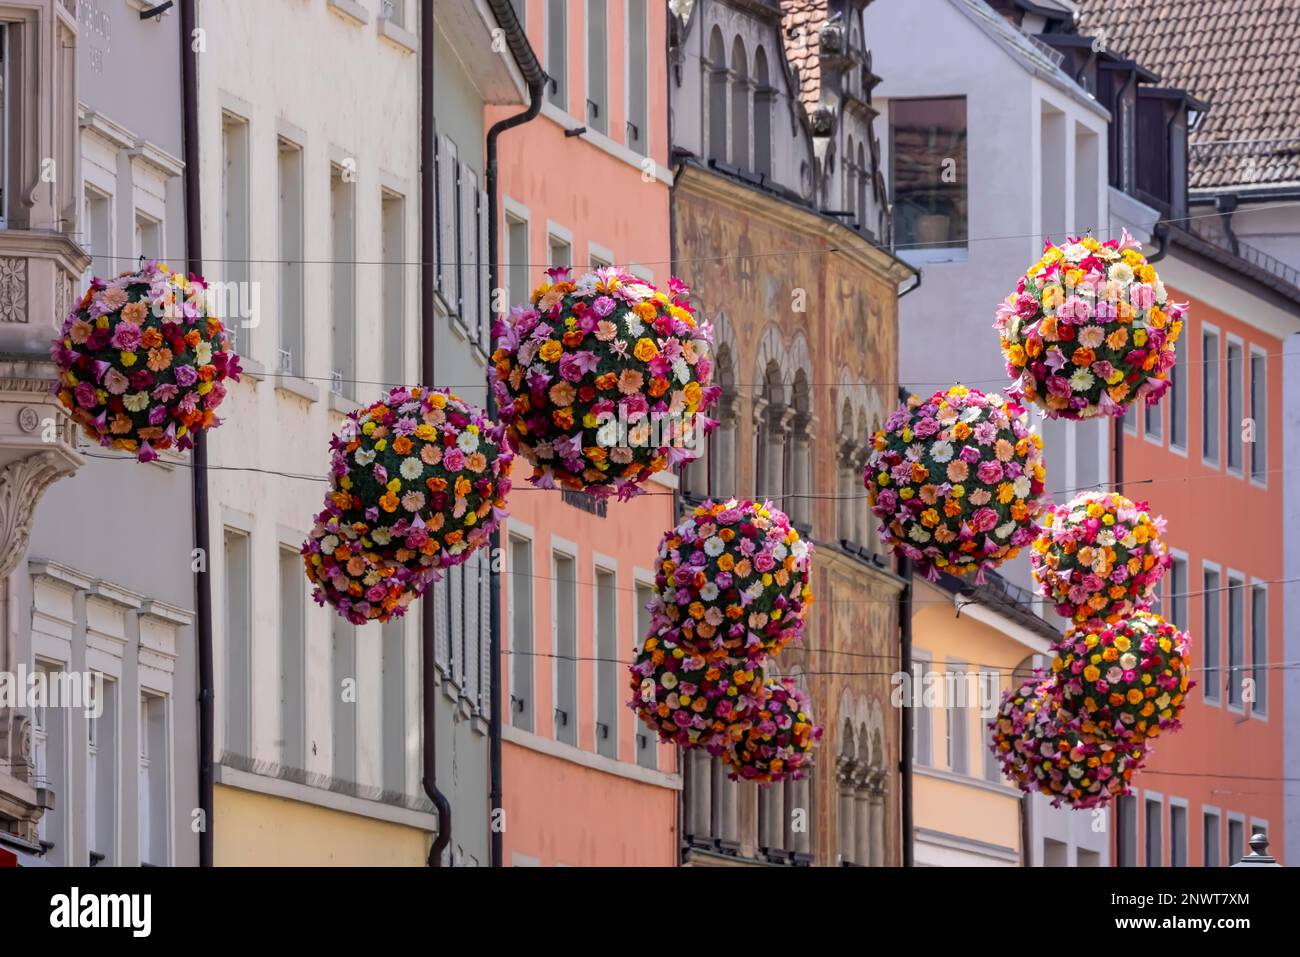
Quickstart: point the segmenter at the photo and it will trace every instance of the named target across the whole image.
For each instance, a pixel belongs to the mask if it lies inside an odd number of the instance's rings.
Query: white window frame
[[[570,58],[567,10],[564,23],[562,72],[558,77],[552,72],[556,64],[550,63],[552,22],[550,4],[550,0],[543,0],[543,62],[545,71],[550,79],[556,81],[558,88],[555,93],[560,99],[560,104],[554,103],[549,83],[545,92],[545,101],[566,114],[570,112],[571,91],[568,84],[569,62]],[[565,0],[566,7],[570,0]]]
[[[647,33],[644,38],[646,75],[645,79],[646,105],[644,121],[645,127],[639,130],[643,149],[639,152],[629,141],[627,127],[632,115],[631,91],[632,87],[632,35],[628,26],[631,20],[629,0],[623,0],[623,32],[624,36],[623,51],[624,108],[624,122],[621,140],[627,148],[646,157],[651,157],[649,133],[650,117],[650,87],[651,71],[649,27],[652,12],[650,0],[646,0],[646,19]]]
[[[1256,671],[1253,640],[1254,618],[1254,592],[1257,588],[1262,590],[1264,595],[1265,648],[1266,656],[1260,679],[1267,685],[1269,674],[1267,657],[1270,643],[1268,630],[1270,622],[1269,609],[1269,582],[1252,576],[1246,584],[1247,595],[1246,599],[1247,623],[1244,639],[1249,652],[1249,665],[1247,671],[1253,679]],[[1249,712],[1252,719],[1267,723],[1273,704],[1270,695],[1266,693],[1264,710],[1262,714],[1257,711],[1253,702],[1250,707]]]
[[[1223,333],[1217,325],[1207,322],[1201,322],[1198,330],[1197,345],[1200,356],[1200,381],[1195,394],[1201,399],[1201,434],[1198,438],[1201,462],[1203,466],[1214,471],[1221,471],[1226,458],[1224,443],[1223,424],[1225,415],[1224,402],[1226,391],[1224,360],[1225,350]],[[1217,418],[1218,447],[1216,457],[1210,458],[1206,456],[1205,441],[1205,404],[1207,371],[1209,363],[1205,353],[1205,335],[1212,332],[1216,338],[1216,354],[1214,359],[1217,372],[1218,394],[1215,401]]]
[[[1183,851],[1185,859],[1182,867],[1191,867],[1190,839],[1191,825],[1189,802],[1185,798],[1170,796],[1167,801],[1166,817],[1167,855],[1170,867],[1176,866],[1173,856],[1174,845],[1173,809],[1177,807],[1183,809]]]
[[[1217,862],[1214,866],[1221,867],[1226,854],[1226,836],[1224,826],[1224,816],[1221,808],[1217,806],[1202,803],[1200,816],[1202,852],[1200,867],[1208,866],[1207,861],[1205,838],[1205,819],[1212,816],[1216,822],[1217,839],[1216,854]]]
[[[1187,380],[1190,376],[1190,363],[1188,353],[1190,339],[1183,338],[1183,348],[1176,350],[1176,364],[1170,375],[1174,376],[1172,388],[1169,394],[1172,399],[1173,389],[1182,390],[1183,445],[1176,444],[1173,440],[1174,408],[1173,403],[1162,400],[1161,405],[1168,405],[1168,410],[1165,416],[1166,447],[1168,451],[1185,459],[1189,457],[1190,437],[1190,403],[1195,397],[1190,392]]]
[[[1229,465],[1229,448],[1234,434],[1239,437],[1241,432],[1241,418],[1245,417],[1249,395],[1249,354],[1243,337],[1233,333],[1226,333],[1223,346],[1223,367],[1222,371],[1223,403],[1221,418],[1224,423],[1222,457],[1225,473],[1238,479],[1248,476],[1247,466],[1248,450],[1246,443],[1242,440],[1240,462],[1236,468]],[[1241,377],[1238,399],[1240,415],[1236,424],[1228,420],[1231,400],[1230,379],[1230,348],[1235,345],[1238,349],[1241,356]]]
[[[1244,665],[1247,660],[1248,640],[1247,626],[1248,620],[1248,604],[1250,597],[1248,579],[1245,573],[1229,567],[1222,582],[1223,598],[1221,602],[1224,626],[1220,644],[1223,663],[1220,676],[1227,674],[1237,682],[1249,671]],[[1231,647],[1232,626],[1231,609],[1231,597],[1234,584],[1240,589],[1242,606],[1241,665],[1241,672],[1233,674],[1232,670]],[[1223,686],[1220,690],[1225,708],[1230,713],[1244,716],[1246,712],[1244,699],[1240,704],[1235,705],[1231,703],[1231,696]]]
[[[659,747],[658,735],[646,726],[639,719],[627,722],[630,728],[633,762],[656,771],[659,767]],[[654,572],[634,565],[632,571],[631,600],[632,604],[631,617],[633,659],[639,652],[647,635],[641,634],[638,624],[641,609],[638,600],[638,586],[644,586],[653,597],[656,589]],[[649,763],[641,763],[638,738],[642,734],[648,740],[647,749],[651,757]]]
[[[593,750],[598,754],[602,752],[596,726],[601,716],[600,703],[602,666],[606,664],[602,659],[599,643],[599,632],[600,624],[599,577],[601,573],[613,575],[613,607],[615,638],[615,658],[621,660],[622,644],[618,596],[620,589],[620,578],[617,560],[608,555],[593,551],[587,567],[590,573],[591,617],[590,639],[592,664]],[[616,663],[613,668],[615,689],[614,725],[608,731],[614,743],[614,760],[622,760],[619,733],[622,705],[616,690],[627,666]]]
[[[618,264],[613,249],[589,240],[588,243],[587,268],[590,269],[598,268],[593,265],[593,261],[599,261],[612,267]]]
[[[1165,833],[1166,812],[1164,795],[1159,792],[1143,790],[1141,796],[1141,814],[1142,828],[1141,843],[1143,867],[1165,867],[1166,850]],[[1160,837],[1160,860],[1153,865],[1150,861],[1148,853],[1149,849],[1149,834],[1146,825],[1148,818],[1148,809],[1151,804],[1157,805],[1159,809],[1157,817],[1161,824]]]
[[[532,213],[528,207],[509,196],[501,196],[501,274],[507,294],[507,303],[526,302],[531,291],[531,280],[533,265],[531,261],[520,264],[514,262],[510,254],[510,228],[512,219],[524,225],[528,239],[526,257],[532,260]],[[519,265],[523,266],[526,275],[531,276],[527,288],[521,291],[514,290],[510,284],[511,270]],[[549,258],[549,244],[546,254]]]
[[[552,695],[549,721],[552,738],[560,744],[571,744],[560,739],[556,715],[560,701],[559,671],[562,664],[567,665],[560,657],[559,640],[559,581],[557,553],[572,561],[575,577],[578,575],[580,550],[576,542],[551,534],[548,558],[548,569],[551,587],[551,625]],[[575,676],[575,684],[573,700],[573,713],[565,717],[574,730],[571,746],[581,748],[581,660],[572,662]],[[579,599],[579,585],[576,580],[573,584],[575,640],[575,658],[581,659],[581,609]]]
[[[574,249],[575,245],[572,230],[559,224],[548,218],[547,223],[546,261],[549,268],[555,265],[551,259],[551,252],[552,240],[556,239],[567,244],[569,249],[570,268],[576,274],[580,274],[579,267],[574,261]]]
[[[1165,590],[1166,585],[1173,585],[1172,575],[1174,563],[1181,562],[1184,569],[1184,590],[1181,595],[1186,613],[1181,617],[1185,619],[1190,617],[1190,605],[1191,593],[1190,572],[1191,565],[1188,552],[1170,546],[1168,550],[1171,560],[1171,565],[1167,574],[1162,577],[1159,588],[1161,615],[1174,624],[1181,630],[1187,631],[1190,623],[1186,620],[1180,621],[1172,614],[1172,592]]]
[[[913,702],[921,701],[921,705],[912,707],[913,721],[913,766],[935,768],[934,743],[934,724],[930,709],[924,705],[924,695],[927,676],[934,665],[934,655],[927,650],[914,647],[912,651],[912,679],[915,679],[917,663],[921,665],[920,672],[921,683],[919,689],[913,688]],[[923,714],[927,723],[927,733],[925,737],[927,756],[927,760],[923,762],[919,760],[919,744],[921,740],[919,718]]]
[[[1231,866],[1234,862],[1230,860],[1231,854],[1231,824],[1235,822],[1241,824],[1243,833],[1242,848],[1242,858],[1249,852],[1249,843],[1250,835],[1247,825],[1247,816],[1241,812],[1229,811],[1224,815],[1228,827],[1223,828],[1221,836],[1223,844],[1224,855],[1223,856],[1224,866]],[[1221,827],[1224,820],[1221,819]]]
[[[1249,466],[1246,462],[1247,455],[1243,453],[1243,464],[1247,478],[1254,487],[1267,490],[1269,484],[1268,477],[1271,459],[1267,446],[1270,423],[1270,411],[1268,407],[1268,351],[1252,342],[1245,356],[1246,369],[1245,376],[1245,403],[1244,410],[1247,416],[1253,418],[1250,400],[1254,377],[1254,358],[1263,358],[1264,376],[1264,391],[1265,425],[1261,437],[1258,420],[1255,424],[1256,438],[1245,451],[1249,456]],[[1260,478],[1254,476],[1254,450],[1262,440],[1265,446],[1265,467]]]
[[[1211,671],[1206,670],[1202,672],[1202,681],[1201,700],[1205,705],[1217,708],[1224,705],[1224,696],[1217,682],[1221,680],[1224,671],[1226,630],[1226,577],[1223,565],[1206,559],[1202,559],[1199,591],[1201,600],[1202,624],[1202,636],[1204,636],[1207,625],[1205,618],[1205,604],[1208,591],[1205,586],[1205,571],[1217,572],[1218,578],[1218,636],[1217,661],[1212,663],[1202,654],[1203,669],[1213,667],[1214,685],[1210,684]],[[1214,699],[1207,697],[1207,690],[1214,688]]]
[[[591,0],[584,0],[583,13],[583,51],[584,65],[583,108],[581,116],[584,125],[593,125],[587,115],[587,102],[593,100],[590,94],[593,90],[592,81],[590,32],[591,20]],[[610,13],[610,4],[606,1],[605,16],[605,70],[603,103],[597,105],[605,111],[603,119],[603,131],[596,126],[595,131],[608,137],[612,136],[610,120],[610,85],[611,47],[609,36],[611,30]]]
[[[526,701],[531,714],[528,731],[536,734],[538,721],[537,698],[536,654],[537,646],[536,611],[536,570],[535,551],[536,537],[533,527],[511,517],[508,522],[505,538],[509,565],[507,577],[507,648],[509,652],[506,679],[507,696],[505,705],[509,714],[509,724],[515,727],[515,713],[514,702],[518,688],[514,666],[514,656],[517,652],[518,641],[514,624],[514,613],[516,596],[512,553],[515,542],[526,543],[529,554],[532,571],[530,590],[530,608],[533,627],[529,651],[533,659],[528,670],[533,683]]]

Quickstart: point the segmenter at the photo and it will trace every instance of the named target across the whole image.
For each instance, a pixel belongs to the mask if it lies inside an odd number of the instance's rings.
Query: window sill
[[[680,774],[647,769],[631,762],[616,760],[591,752],[583,750],[573,745],[507,725],[502,728],[503,741],[597,771],[611,774],[650,785],[677,791],[682,790],[682,778]]]
[[[330,391],[329,398],[329,407],[331,411],[345,417],[361,408],[361,404],[354,400],[345,396]]]
[[[241,369],[241,381],[247,379],[254,384],[263,380],[266,378],[266,371],[264,366],[259,362],[253,358],[240,355],[239,358]]]
[[[301,783],[244,770],[224,764],[215,766],[214,782],[224,786],[313,805],[328,809],[432,832],[436,830],[437,822],[436,814],[393,805]]]
[[[389,42],[405,53],[413,53],[418,51],[418,39],[414,33],[394,24],[388,18],[379,18],[377,22],[377,31],[380,38]]]
[[[898,249],[895,254],[902,260],[910,265],[941,265],[949,263],[964,263],[969,261],[969,249],[962,247],[929,247],[914,249]]]
[[[318,402],[320,397],[318,388],[313,384],[303,379],[291,375],[277,374],[275,378],[275,390],[298,398],[312,404]]]
[[[361,26],[367,23],[369,19],[369,15],[365,8],[355,0],[327,0],[327,8],[332,12],[351,22],[355,25]]]

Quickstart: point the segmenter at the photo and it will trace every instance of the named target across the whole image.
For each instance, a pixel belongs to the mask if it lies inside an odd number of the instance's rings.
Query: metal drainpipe
[[[530,102],[527,110],[502,119],[489,129],[486,139],[487,166],[486,183],[489,217],[489,289],[494,291],[499,288],[500,255],[499,251],[498,176],[498,157],[497,140],[502,133],[533,120],[540,112],[544,101],[546,80],[545,75],[529,83]],[[491,587],[490,591],[490,685],[495,700],[490,712],[490,812],[493,818],[501,811],[503,795],[502,778],[502,731],[500,682],[501,660],[501,599],[499,587]],[[494,868],[503,866],[503,830],[493,819],[490,823],[490,863]],[[501,555],[501,535],[499,526],[491,535],[491,555]],[[497,412],[494,392],[489,386],[486,401],[489,418],[495,418]],[[496,351],[494,337],[491,352]]]
[[[436,278],[436,210],[434,154],[434,49],[436,32],[432,0],[422,0],[420,19],[420,297],[422,338],[421,349],[421,381],[425,388],[433,386],[436,377],[435,358],[434,294]],[[422,651],[421,660],[422,690],[422,784],[437,813],[437,831],[431,844],[427,863],[429,867],[441,867],[443,852],[451,840],[452,814],[449,801],[437,786],[437,677],[435,666],[436,624],[432,606],[427,604],[422,607],[421,624]]]
[[[202,867],[213,866],[214,740],[214,671],[211,621],[211,584],[209,576],[210,540],[206,434],[201,430],[195,433],[192,453],[193,541],[202,558],[195,580],[198,681],[198,758],[199,804],[202,814],[202,828],[199,833],[199,862]],[[185,199],[187,271],[198,276],[202,274],[201,213],[197,81],[197,53],[190,44],[196,25],[196,0],[180,0],[180,30],[183,104],[183,184]]]
[[[906,695],[903,700],[900,757],[901,771],[902,863],[904,867],[914,867],[913,778],[913,730],[914,718],[911,700],[913,695]],[[899,571],[906,581],[899,596],[900,658],[900,669],[912,680],[912,594],[914,581],[912,564],[907,558],[899,558]]]

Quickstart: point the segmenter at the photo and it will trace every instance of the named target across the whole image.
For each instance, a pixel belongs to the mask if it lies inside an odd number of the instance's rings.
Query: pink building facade
[[[628,709],[627,669],[646,630],[658,542],[673,522],[674,479],[649,484],[646,494],[629,502],[598,503],[586,497],[533,488],[526,480],[532,469],[520,459],[515,469],[510,518],[503,534],[501,706],[503,717],[504,864],[670,866],[676,862],[680,777],[675,748],[658,746]],[[501,279],[511,304],[525,301],[549,265],[572,265],[578,274],[594,265],[618,265],[660,286],[669,279],[669,183],[665,58],[666,4],[640,0],[612,3],[519,0],[515,7],[551,80],[540,117],[503,135],[500,172]],[[512,111],[488,109],[488,126]]]

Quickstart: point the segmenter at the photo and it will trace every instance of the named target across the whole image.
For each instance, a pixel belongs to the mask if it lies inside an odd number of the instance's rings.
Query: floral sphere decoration
[[[313,596],[318,603],[332,606],[351,623],[360,625],[372,620],[383,622],[403,615],[408,605],[421,595],[438,573],[432,564],[404,563],[392,558],[390,549],[381,548],[366,534],[365,523],[349,523],[341,520],[337,509],[327,504],[327,508],[317,516],[315,524],[302,548],[307,577],[314,585]]]
[[[1052,799],[1052,805],[1084,810],[1102,806],[1118,796],[1129,793],[1132,777],[1142,765],[1146,752],[1144,742],[1115,740],[1082,733],[1078,722],[1062,709],[1060,688],[1054,678],[1028,682],[1004,697],[998,718],[993,722],[993,745],[1006,775],[1023,791],[1042,793]]]
[[[723,658],[710,659],[658,633],[648,635],[630,670],[630,684],[634,695],[630,705],[644,723],[657,732],[661,741],[689,747],[706,748],[716,755],[748,727],[764,689],[762,670],[749,662]]]
[[[1172,562],[1161,536],[1166,528],[1164,518],[1151,515],[1145,502],[1137,503],[1116,493],[1089,491],[1045,513],[1042,532],[1034,542],[1031,554],[1032,573],[1040,595],[1052,602],[1058,614],[1079,624],[1095,619],[1111,623],[1150,607],[1156,586]]]
[[[660,541],[656,579],[657,596],[652,605],[652,628],[665,630],[676,642],[701,654],[723,654],[756,662],[776,653],[801,635],[811,598],[810,575],[813,547],[790,523],[786,515],[770,503],[734,499],[724,502],[705,501]]]
[[[924,400],[914,394],[894,412],[873,438],[873,449],[864,473],[872,511],[881,521],[881,540],[896,552],[912,560],[922,574],[934,580],[942,570],[959,576],[973,570],[981,582],[984,571],[1014,557],[1037,537],[1045,478],[1041,437],[1030,432],[1027,409],[996,393],[987,394],[958,385]]]
[[[214,412],[226,395],[225,380],[239,381],[240,366],[222,322],[209,307],[204,279],[170,271],[166,266],[151,261],[137,272],[126,272],[108,281],[95,277],[78,305],[68,314],[50,352],[60,374],[54,385],[54,393],[87,435],[104,446],[133,452],[141,463],[157,459],[159,450],[183,451],[192,447],[194,433],[221,425]]]
[[[1050,418],[1085,419],[1107,415],[1122,415],[1129,404],[1141,397],[1154,404],[1170,387],[1168,376],[1175,363],[1175,345],[1183,330],[1186,304],[1170,303],[1165,287],[1126,230],[1121,239],[1100,242],[1089,236],[1071,239],[1061,248],[1047,241],[1042,257],[1020,278],[1015,292],[999,306],[994,324],[999,333],[1008,375],[1017,381],[1009,393],[1038,404]]]
[[[571,281],[568,267],[555,267],[533,293],[530,305],[515,307],[506,319],[493,325],[496,344],[489,374],[510,442],[535,468],[530,480],[539,487],[584,490],[595,495],[635,496],[649,476],[697,457],[699,439],[717,424],[701,413],[717,401],[721,389],[712,384],[711,327],[696,322],[688,302],[689,290],[678,279],[671,279],[668,294],[626,272],[606,266]]]
[[[1180,727],[1187,692],[1193,684],[1189,681],[1190,645],[1188,635],[1159,616],[1146,612],[1139,612],[1112,625],[1082,626],[1071,629],[1058,645],[1052,666],[1060,686],[1064,708],[1078,717],[1082,731],[1138,742]]]
[[[317,602],[331,604],[352,621],[398,615],[444,569],[461,563],[486,542],[505,514],[506,496],[510,489],[509,469],[513,454],[503,440],[503,427],[488,420],[482,411],[446,390],[406,387],[392,389],[385,398],[352,412],[331,440],[331,487],[313,535],[302,548]],[[328,534],[339,540],[323,541]]]
[[[744,780],[762,784],[778,783],[788,778],[798,781],[811,764],[815,743],[822,737],[823,729],[814,723],[808,696],[789,678],[769,679],[765,682],[749,727],[723,751],[722,759],[728,767],[731,780]]]

